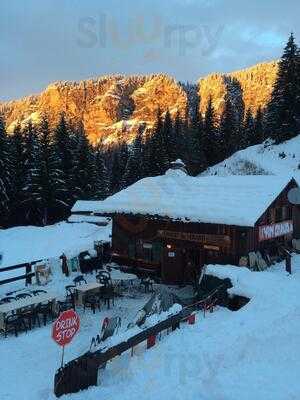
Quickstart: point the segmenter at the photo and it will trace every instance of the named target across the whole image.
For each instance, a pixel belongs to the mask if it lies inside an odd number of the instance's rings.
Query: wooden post
[[[292,273],[291,268],[291,255],[286,255],[286,260],[285,258],[286,264],[286,271],[290,274]]]
[[[28,274],[31,274],[32,270],[32,266],[29,262],[27,265],[26,263],[26,275],[29,275],[29,276],[26,277],[26,286],[29,285],[33,284],[32,283],[32,276],[30,275]]]

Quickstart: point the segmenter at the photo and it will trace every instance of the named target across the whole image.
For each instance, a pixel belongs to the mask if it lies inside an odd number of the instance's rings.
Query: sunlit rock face
[[[272,91],[273,85],[275,81],[278,69],[278,62],[272,61],[273,62],[259,64],[243,70],[227,74],[212,74],[204,78],[199,80],[199,95],[201,98],[200,110],[204,113],[205,109],[206,109],[209,96],[211,96],[213,104],[218,115],[222,114],[225,96],[229,86],[229,90],[235,80],[239,82],[242,93],[245,109],[251,108],[254,115],[259,107],[264,108],[270,99]],[[231,95],[235,95],[231,91]]]
[[[120,140],[131,143],[141,125],[151,132],[157,113],[158,107],[164,114],[168,109],[173,117],[178,111],[182,117],[186,115],[188,101],[187,94],[182,85],[167,75],[159,74],[160,75],[134,76],[113,75],[77,82],[57,82],[50,85],[40,94],[9,102],[0,104],[0,109],[4,114],[9,133],[13,131],[15,125],[19,123],[24,126],[30,119],[34,124],[38,123],[43,113],[47,114],[51,125],[55,125],[62,111],[71,122],[83,121],[86,132],[91,142],[96,143],[101,140],[107,144],[113,144]],[[250,107],[255,112],[259,106],[264,107],[268,102],[277,71],[277,62],[264,63],[242,71],[238,71],[230,74],[213,74],[198,81],[198,92],[200,100],[200,110],[204,113],[210,94],[218,115],[223,111],[225,94],[229,92],[233,100],[243,98],[246,109]],[[240,84],[240,88],[236,89],[236,81]]]

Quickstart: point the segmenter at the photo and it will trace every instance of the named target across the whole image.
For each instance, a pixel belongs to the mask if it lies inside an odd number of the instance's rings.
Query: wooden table
[[[115,270],[110,271],[111,280],[115,283],[117,284],[122,282],[126,282],[131,283],[136,280],[138,279],[136,275],[120,271],[120,270],[115,269]]]
[[[3,304],[0,305],[0,330],[4,328],[5,316],[10,313],[15,312],[23,308],[24,308],[37,305],[43,303],[51,301],[54,307],[54,305],[56,301],[57,296],[55,294],[51,293],[43,293],[38,295],[30,297],[26,297],[26,298],[13,301]]]
[[[104,286],[104,285],[97,282],[91,282],[93,283],[84,284],[76,287],[76,295],[75,297],[76,301],[76,305],[83,305],[84,296],[88,294],[93,294],[99,291],[100,288]]]

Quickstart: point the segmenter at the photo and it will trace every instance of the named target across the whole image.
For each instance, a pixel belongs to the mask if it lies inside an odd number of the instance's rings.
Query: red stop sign
[[[60,315],[53,324],[52,329],[52,337],[58,345],[63,346],[70,343],[75,335],[78,331],[80,326],[80,320],[78,314],[73,310],[67,310],[60,314]]]

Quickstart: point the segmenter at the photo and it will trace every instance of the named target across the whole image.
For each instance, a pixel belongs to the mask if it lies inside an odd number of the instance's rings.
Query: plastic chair
[[[84,275],[80,275],[76,277],[73,280],[73,281],[76,287],[78,283],[79,286],[84,283],[86,284],[87,282],[83,276]]]
[[[14,301],[17,299],[14,297],[9,296],[9,297],[2,298],[1,301],[3,303],[8,303],[12,301]]]
[[[40,289],[38,290],[33,290],[31,293],[35,296],[39,295],[40,294],[44,294],[42,293],[46,294],[48,292],[45,290]]]
[[[72,307],[75,311],[75,292],[76,286],[74,285],[67,285],[66,287],[65,285],[66,293],[66,301],[72,303]]]
[[[104,301],[104,305],[106,304],[108,309],[110,309],[111,300],[112,302],[114,307],[114,305],[115,294],[113,286],[106,286],[102,288],[101,289],[99,293],[99,298]]]
[[[27,293],[21,293],[23,294],[19,294],[15,296],[15,298],[16,300],[28,298],[28,297],[32,297],[31,294]]]
[[[14,331],[16,337],[17,337],[19,332],[23,329],[27,334],[27,327],[23,318],[19,315],[9,315],[5,318],[4,323],[4,333],[5,337],[7,337],[7,333],[11,331]]]
[[[43,323],[45,327],[48,319],[49,318],[53,321],[54,316],[52,308],[52,302],[48,302],[47,304],[39,304],[36,308],[36,312],[37,314],[41,314],[43,318]]]
[[[90,308],[93,313],[94,314],[95,314],[96,308],[97,306],[100,312],[100,306],[99,301],[96,297],[95,295],[88,295],[84,297],[83,303],[84,307],[84,312],[86,308]]]

